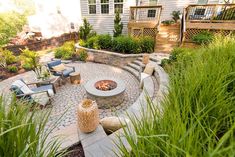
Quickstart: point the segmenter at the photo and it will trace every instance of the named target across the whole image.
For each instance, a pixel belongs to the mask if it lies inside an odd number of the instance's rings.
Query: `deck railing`
[[[160,21],[160,17],[162,8],[162,6],[131,6],[130,9],[130,22],[143,22],[154,21],[158,22]]]
[[[182,29],[181,27],[182,36],[181,41],[184,42],[184,41],[191,42],[193,36],[201,32],[206,30],[215,33],[219,33],[223,35],[227,35],[235,32],[235,4],[209,4],[207,5],[190,5],[186,8],[184,9],[182,21]]]
[[[186,22],[209,22],[213,23],[220,22],[218,23],[225,22],[235,22],[235,4],[209,4],[207,5],[189,5],[186,9]]]

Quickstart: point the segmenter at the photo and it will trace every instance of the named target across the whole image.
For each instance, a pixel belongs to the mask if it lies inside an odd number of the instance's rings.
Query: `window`
[[[89,14],[96,14],[96,0],[88,0]]]
[[[109,14],[109,0],[101,0],[101,13],[104,14]]]
[[[118,13],[123,13],[123,0],[114,0],[114,9],[115,13],[120,12]]]
[[[149,0],[149,4],[157,4],[158,0]]]
[[[152,18],[150,17],[155,18],[156,14],[156,10],[148,10],[148,17],[149,17]]]
[[[208,2],[208,0],[198,0],[197,4],[201,5],[209,3]]]

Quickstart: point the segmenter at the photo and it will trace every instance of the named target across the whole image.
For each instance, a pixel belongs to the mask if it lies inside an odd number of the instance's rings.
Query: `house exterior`
[[[86,18],[93,27],[93,28],[97,33],[102,34],[106,33],[113,34],[114,23],[115,11],[119,11],[121,15],[122,21],[124,25],[123,28],[123,33],[127,35],[128,29],[127,31],[127,26],[129,19],[129,10],[130,6],[135,6],[137,1],[133,0],[81,0],[81,14],[83,18]]]
[[[102,34],[107,33],[112,34],[113,32],[114,24],[115,10],[120,10],[121,14],[122,21],[124,25],[123,30],[123,34],[127,34],[128,32],[128,28],[127,28],[129,20],[130,10],[130,6],[139,6],[160,5],[162,6],[162,10],[160,19],[161,21],[166,20],[170,20],[172,11],[179,10],[180,10],[182,13],[184,8],[191,4],[213,4],[224,3],[224,0],[82,0],[80,1],[81,5],[81,14],[82,18],[86,18],[93,27],[93,28],[97,33]]]
[[[82,19],[86,18],[93,27],[94,30],[99,34],[104,34],[106,33],[113,34],[114,24],[115,11],[119,11],[121,14],[122,22],[124,25],[123,30],[123,34],[128,34],[128,23],[130,23],[130,18],[131,6],[162,6],[160,21],[166,20],[170,20],[172,11],[176,10],[180,10],[182,13],[184,8],[191,4],[211,4],[224,3],[224,0],[69,0],[69,2],[66,0],[39,0],[34,0],[36,7],[36,14],[28,18],[29,23],[29,27],[33,30],[41,32],[44,38],[49,38],[55,36],[59,36],[60,34],[67,33],[79,30],[79,26],[83,25],[82,24]],[[143,17],[138,16],[143,19],[150,15],[156,14],[157,12],[153,12],[153,8],[142,10],[140,8]],[[71,24],[74,24],[74,29],[71,29]],[[149,19],[156,22],[156,18]],[[231,2],[233,0],[226,0]]]

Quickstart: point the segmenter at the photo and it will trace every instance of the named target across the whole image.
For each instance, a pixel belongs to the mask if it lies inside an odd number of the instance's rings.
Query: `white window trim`
[[[100,14],[102,14],[106,15],[110,14],[110,0],[108,0],[108,3],[102,3],[101,0],[100,1]],[[104,5],[108,5],[109,12],[107,13],[102,13],[102,7],[101,6]]]
[[[115,14],[115,4],[122,4],[123,5],[122,9],[122,13],[120,13],[120,15],[124,14],[124,4],[124,0],[123,1],[123,2],[117,2],[113,1],[114,5],[113,6],[113,11],[114,9],[113,13]]]
[[[88,15],[96,15],[97,13],[97,1],[95,0],[95,3],[89,3],[89,0],[87,0],[87,5],[88,11]],[[96,9],[96,13],[90,13],[90,5],[95,5]]]

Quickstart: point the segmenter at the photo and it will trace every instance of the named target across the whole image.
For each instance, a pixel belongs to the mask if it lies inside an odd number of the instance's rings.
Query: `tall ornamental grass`
[[[32,106],[24,102],[13,99],[9,105],[0,96],[0,156],[3,157],[47,157],[62,156],[62,153],[58,155],[58,150],[60,146],[60,141],[56,138],[49,140],[49,134],[52,128],[48,128],[48,131],[45,131],[45,126],[48,120],[50,112],[40,111],[39,112],[34,111],[30,111],[31,109],[27,106]]]
[[[206,47],[203,47],[197,50],[191,50],[191,52],[179,57],[170,74],[169,94],[165,98],[160,108],[150,102],[148,104],[148,112],[143,112],[143,119],[141,120],[131,117],[137,136],[137,140],[127,128],[125,130],[125,135],[132,148],[132,152],[128,152],[124,146],[119,146],[124,156],[139,157],[149,156],[164,157],[235,157],[235,37],[229,37],[223,38],[218,36],[213,42]]]

